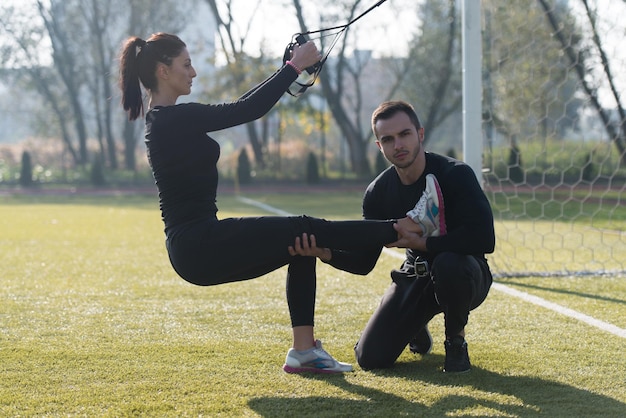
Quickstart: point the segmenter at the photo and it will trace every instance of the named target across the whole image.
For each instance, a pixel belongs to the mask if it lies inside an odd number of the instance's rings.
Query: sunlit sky
[[[258,2],[254,0],[232,0],[233,12],[236,27],[242,35],[246,29],[250,32],[245,44],[247,51],[252,54],[262,46],[268,52],[281,55],[285,47],[291,40],[293,34],[300,31],[293,7],[288,1],[262,0],[258,9],[250,7]],[[405,53],[407,43],[416,31],[415,0],[387,0],[356,22],[350,29],[352,35],[358,34],[356,48],[376,51],[374,53],[385,55]],[[307,23],[312,30],[321,28],[315,2],[302,1]],[[208,6],[204,0],[197,0],[197,9],[191,14],[192,26],[207,27],[201,20],[207,16]],[[0,0],[0,7],[13,6],[28,8],[35,8],[36,0]],[[376,4],[379,0],[364,0],[356,12],[357,16]],[[189,13],[189,9],[181,6],[181,13]],[[348,23],[341,21],[334,24],[343,24]]]
[[[356,48],[371,50],[380,55],[405,54],[408,42],[415,33],[417,27],[415,10],[416,0],[387,0],[374,8],[350,27],[351,35],[356,35]],[[238,29],[243,32],[254,14],[249,31],[255,35],[246,40],[246,45],[251,52],[257,50],[262,43],[267,51],[281,55],[284,48],[291,40],[293,34],[299,32],[299,27],[293,6],[283,6],[280,1],[262,1],[260,7],[255,10],[249,6],[255,3],[249,0],[233,0],[233,13],[235,20],[239,25]],[[313,9],[314,2],[303,1],[303,5],[306,21],[311,31],[348,22],[342,21],[332,23],[322,23],[318,22],[319,11]],[[378,3],[378,0],[369,0],[362,2],[355,15],[358,16]],[[320,36],[313,34],[312,38]]]
[[[350,27],[351,36],[355,36],[357,49],[373,50],[376,55],[403,55],[406,51],[406,46],[417,30],[418,24],[415,14],[416,0],[386,0],[356,22]],[[299,29],[293,6],[286,0],[261,0],[259,8],[255,9],[250,6],[257,4],[257,0],[232,0],[233,14],[237,28],[242,34],[247,28],[251,34],[246,40],[245,46],[251,54],[262,46],[269,53],[281,54],[285,46]],[[615,0],[591,0],[588,4],[598,7],[602,17],[597,21],[613,28],[600,32],[609,37],[614,36],[620,40],[623,40],[623,25],[621,21],[625,8],[625,3]],[[331,25],[317,22],[319,11],[314,9],[318,3],[303,1],[305,17],[311,30]],[[192,19],[196,18],[195,25],[204,25],[200,20],[207,15],[208,7],[204,0],[197,0],[198,8],[203,9],[194,11]],[[12,5],[23,7],[35,7],[36,0],[1,0],[0,8]],[[378,0],[363,0],[356,13],[357,16],[378,3]],[[581,0],[569,0],[570,6],[580,6]],[[624,49],[615,44],[615,53]],[[189,9],[181,8],[181,13],[188,13]],[[333,24],[342,24],[347,22],[340,21]]]
[[[291,2],[287,0],[261,0],[258,9],[250,7],[257,4],[257,0],[232,0],[233,14],[236,27],[242,37],[244,31],[248,30],[250,35],[246,37],[245,51],[255,56],[261,47],[267,53],[281,57],[285,47],[291,40],[293,34],[299,31],[298,22]],[[388,55],[404,55],[408,44],[418,28],[415,0],[386,0],[352,25],[348,34],[356,40],[356,48],[373,51],[375,56]],[[626,9],[626,2],[614,0],[589,0],[591,8],[597,7],[599,13],[598,26],[603,37],[603,44],[610,59],[614,75],[619,76],[626,72],[626,53],[623,47],[624,28],[622,18]],[[194,31],[202,36],[202,32],[213,25],[207,25],[203,19],[210,19],[209,8],[204,0],[197,0],[197,9],[193,10],[191,17],[194,21],[186,32]],[[318,2],[303,1],[305,18],[311,30],[334,25],[348,23],[343,21],[328,23],[316,22],[319,17]],[[36,0],[0,0],[0,9],[9,5],[16,5],[20,7],[35,7]],[[359,15],[378,3],[378,0],[363,0],[355,15]],[[569,5],[581,11],[582,0],[570,0]],[[456,0],[475,4],[479,0]],[[189,9],[181,8],[181,13],[189,13]],[[180,33],[184,40],[188,40],[186,33]],[[190,43],[190,52],[196,53]],[[323,10],[327,14],[333,11]],[[327,44],[333,38],[329,36]],[[320,35],[312,35],[313,39]],[[622,90],[626,87],[619,86]]]

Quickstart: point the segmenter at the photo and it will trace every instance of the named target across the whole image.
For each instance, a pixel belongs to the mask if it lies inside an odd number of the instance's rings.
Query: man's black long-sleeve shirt
[[[416,257],[431,261],[437,253],[448,251],[480,257],[493,252],[495,247],[495,234],[491,207],[471,168],[463,162],[436,154],[425,153],[426,163],[424,173],[415,183],[403,186],[394,166],[389,167],[373,180],[366,190],[363,200],[363,218],[368,219],[396,219],[404,217],[409,210],[413,209],[425,189],[427,174],[434,174],[438,180],[443,196],[447,235],[427,238],[428,252],[424,253],[413,249],[407,249],[406,253],[408,261],[414,261]],[[337,268],[357,274],[368,274],[376,264],[380,251],[365,253],[333,251],[329,264]]]

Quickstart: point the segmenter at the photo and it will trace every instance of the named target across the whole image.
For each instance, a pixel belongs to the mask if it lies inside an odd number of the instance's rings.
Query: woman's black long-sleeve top
[[[267,113],[287,90],[297,77],[297,72],[290,66],[284,66],[263,82],[249,91],[234,102],[214,105],[195,103],[178,104],[173,106],[156,107],[147,111],[145,138],[148,158],[159,193],[160,208],[166,232],[176,226],[203,219],[216,218],[217,209],[216,198],[218,183],[218,173],[217,164],[220,154],[220,145],[206,133],[232,127],[256,120]]]

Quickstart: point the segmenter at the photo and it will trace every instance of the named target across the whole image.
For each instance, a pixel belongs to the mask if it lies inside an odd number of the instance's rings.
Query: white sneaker
[[[292,348],[288,351],[283,369],[286,373],[301,373],[305,372],[320,373],[339,373],[352,371],[353,369],[351,364],[340,362],[336,360],[327,352],[322,348],[322,344],[320,340],[316,340],[316,345],[312,348],[308,350],[300,352]]]
[[[436,178],[433,174],[426,175],[426,187],[420,199],[412,210],[406,214],[423,229],[423,237],[432,236],[441,236],[446,234],[446,229],[443,196],[440,187]]]

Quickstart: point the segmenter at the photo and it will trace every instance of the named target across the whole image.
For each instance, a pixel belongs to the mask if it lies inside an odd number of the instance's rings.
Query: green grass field
[[[285,268],[253,281],[204,288],[187,284],[172,271],[164,248],[162,226],[155,197],[119,196],[115,197],[0,197],[0,377],[0,416],[162,416],[289,417],[326,416],[477,416],[618,417],[626,415],[626,384],[625,339],[556,312],[494,290],[484,304],[471,314],[467,335],[473,367],[469,374],[451,376],[443,374],[443,321],[440,315],[430,325],[436,344],[430,356],[414,356],[406,350],[393,369],[367,372],[356,366],[354,372],[339,376],[286,375],[281,368],[291,337],[284,287]],[[317,335],[333,355],[342,361],[353,361],[352,347],[389,282],[388,271],[400,262],[397,258],[383,254],[374,272],[367,276],[354,276],[318,263]],[[500,283],[626,329],[626,280],[622,277],[586,277],[501,278]],[[361,193],[304,194],[248,196],[292,213],[304,213],[332,218],[359,218]],[[220,217],[264,214],[261,210],[227,196],[220,199]]]

